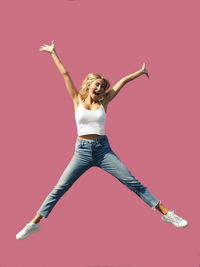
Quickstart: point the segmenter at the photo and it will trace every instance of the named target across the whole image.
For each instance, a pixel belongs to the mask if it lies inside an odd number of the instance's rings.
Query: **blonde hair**
[[[105,83],[106,84],[105,91],[110,87],[110,83],[109,80],[98,74],[94,73],[89,73],[91,74],[88,74],[82,83],[80,93],[83,99],[84,100],[85,100],[88,94],[88,90],[89,84],[90,84],[96,80],[98,79],[102,79]],[[103,101],[103,100],[105,96],[102,96],[99,100],[99,101]]]

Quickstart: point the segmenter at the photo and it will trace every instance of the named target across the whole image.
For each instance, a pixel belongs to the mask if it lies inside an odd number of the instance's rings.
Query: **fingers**
[[[40,47],[39,51],[45,51],[49,52],[53,51],[54,47],[54,41],[53,39],[51,45],[44,44],[44,45]]]
[[[46,46],[41,46],[40,49],[40,51],[44,51],[47,50]]]
[[[39,50],[42,51],[44,51],[44,47],[42,45]]]
[[[142,70],[143,70],[145,75],[149,78],[149,75],[146,68],[146,63],[144,62],[142,66]]]
[[[54,39],[52,42],[51,48],[52,46],[52,50],[54,50],[55,46],[54,48]]]
[[[40,47],[40,51],[45,51],[49,52],[51,49],[51,47],[45,44],[45,45]]]

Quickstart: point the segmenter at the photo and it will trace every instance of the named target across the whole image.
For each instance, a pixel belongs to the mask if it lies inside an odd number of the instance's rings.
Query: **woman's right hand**
[[[52,53],[55,49],[54,45],[54,41],[53,40],[51,45],[48,45],[44,44],[44,45],[40,47],[40,51],[46,51],[50,53]]]
[[[148,72],[146,68],[146,63],[143,63],[142,70],[145,75],[149,78],[149,76]]]

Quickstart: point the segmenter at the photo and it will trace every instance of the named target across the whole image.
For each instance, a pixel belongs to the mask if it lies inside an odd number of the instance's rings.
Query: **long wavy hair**
[[[106,84],[105,91],[110,87],[110,83],[109,80],[98,74],[94,73],[91,73],[87,75],[82,83],[80,93],[84,101],[87,98],[89,89],[89,84],[90,84],[96,80],[98,79],[102,79],[105,83]],[[104,99],[105,95],[102,95],[101,99],[100,97],[99,99],[100,103]]]

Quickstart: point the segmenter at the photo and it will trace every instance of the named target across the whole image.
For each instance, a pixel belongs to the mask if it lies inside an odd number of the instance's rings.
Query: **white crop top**
[[[91,134],[105,135],[105,129],[106,113],[104,108],[102,104],[101,104],[99,108],[95,110],[89,110],[83,107],[84,106],[80,103],[75,114],[75,117],[77,126],[77,130],[78,136],[84,135]]]

